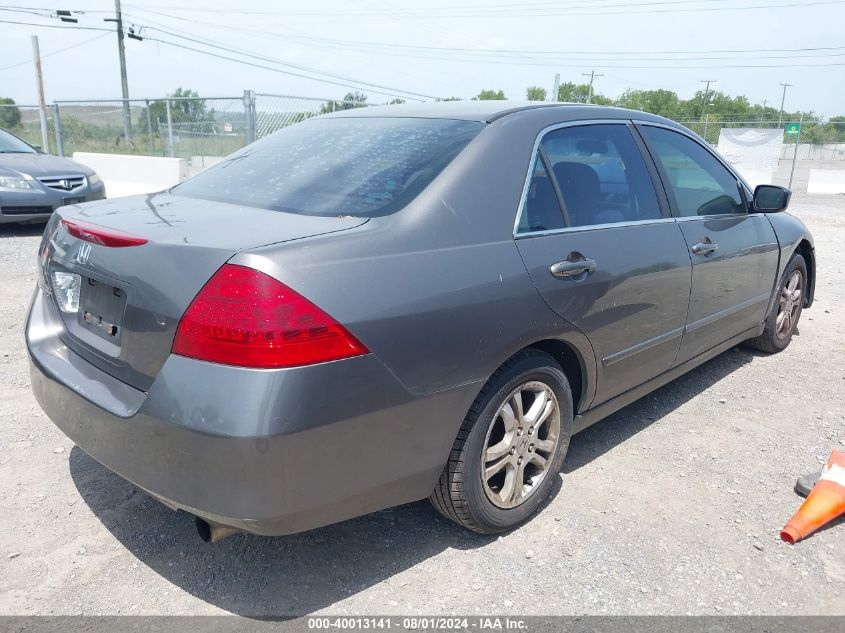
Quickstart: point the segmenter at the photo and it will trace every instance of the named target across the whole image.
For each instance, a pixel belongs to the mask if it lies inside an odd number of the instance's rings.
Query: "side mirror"
[[[774,185],[767,185],[759,185],[754,189],[753,204],[754,210],[758,212],[771,213],[783,211],[788,207],[792,193],[789,189]]]
[[[32,145],[32,147],[40,153],[43,153],[43,150],[41,145]]]

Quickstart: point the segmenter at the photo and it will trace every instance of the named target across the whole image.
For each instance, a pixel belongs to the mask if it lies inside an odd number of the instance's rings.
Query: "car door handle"
[[[588,258],[584,258],[573,261],[566,260],[554,264],[550,267],[550,271],[553,276],[560,278],[570,278],[575,277],[583,273],[589,273],[595,271],[597,267],[595,260]]]
[[[696,243],[691,249],[692,252],[697,255],[707,256],[717,251],[719,247],[718,244],[711,242],[709,238],[705,238],[704,242]]]

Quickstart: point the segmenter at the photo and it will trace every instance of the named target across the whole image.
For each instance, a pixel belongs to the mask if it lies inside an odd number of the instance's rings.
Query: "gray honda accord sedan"
[[[71,160],[45,154],[5,130],[0,129],[0,224],[7,223],[45,221],[57,207],[105,198],[105,186],[93,170]]]
[[[195,514],[200,534],[211,541],[237,531],[268,535],[293,533],[427,497],[443,515],[476,532],[497,533],[519,526],[541,507],[561,469],[572,435],[738,343],[775,353],[788,345],[801,314],[813,301],[815,270],[813,239],[800,221],[786,212],[790,191],[762,184],[754,190],[695,134],[671,121],[641,112],[585,105],[452,102],[359,109],[313,118],[266,137],[165,193],[61,207],[47,225],[39,253],[40,275],[25,328],[36,398],[54,423],[93,458],[170,506]]]

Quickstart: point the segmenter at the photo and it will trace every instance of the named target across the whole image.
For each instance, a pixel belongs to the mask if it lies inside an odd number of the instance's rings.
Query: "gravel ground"
[[[35,253],[40,228],[0,226],[0,517],[0,614],[275,614],[481,614],[845,614],[845,525],[842,521],[793,547],[778,541],[777,532],[801,501],[791,490],[797,476],[819,467],[832,448],[845,446],[845,343],[842,310],[845,291],[845,196],[794,196],[792,207],[815,234],[819,267],[816,305],[803,315],[799,333],[785,352],[771,357],[735,348],[575,437],[550,505],[528,525],[502,538],[481,537],[462,531],[441,518],[423,501],[293,537],[235,536],[211,547],[197,539],[190,516],[168,510],[90,459],[48,422],[30,393],[23,330],[25,309],[35,282]]]

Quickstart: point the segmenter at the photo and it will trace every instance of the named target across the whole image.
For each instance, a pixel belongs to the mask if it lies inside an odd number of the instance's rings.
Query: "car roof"
[[[446,101],[372,106],[344,110],[325,115],[329,117],[344,117],[434,118],[489,122],[518,113],[543,109],[555,109],[567,118],[589,118],[628,119],[633,118],[670,123],[666,119],[648,113],[614,107],[577,103],[540,102],[499,100]]]

